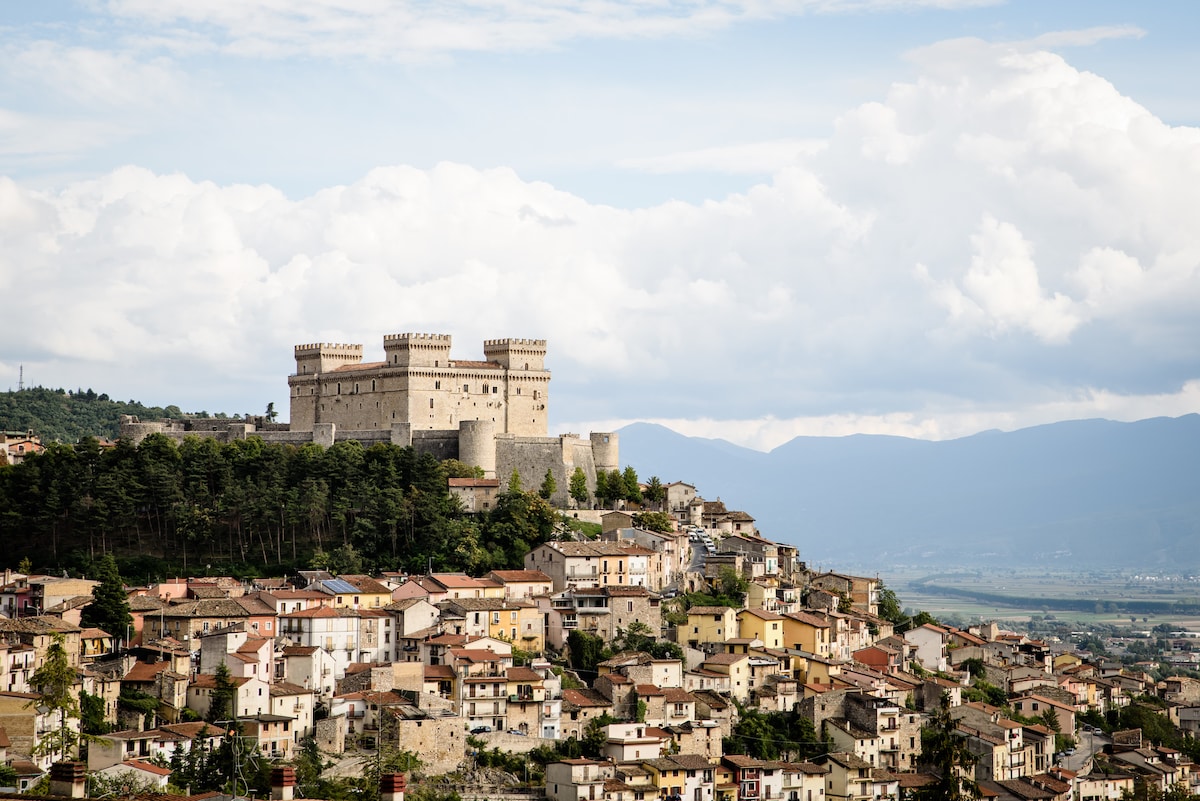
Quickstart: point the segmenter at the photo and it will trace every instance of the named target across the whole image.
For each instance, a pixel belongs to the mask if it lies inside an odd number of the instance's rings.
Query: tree
[[[441,464],[448,478],[485,478],[485,472],[482,467],[467,464],[457,459],[445,459]]]
[[[724,566],[719,570],[716,588],[719,595],[736,601],[735,608],[741,608],[744,604],[745,596],[749,588],[749,582],[743,574],[728,566]]]
[[[594,495],[597,503],[602,506],[607,506],[609,501],[608,474],[602,470],[597,470],[596,475]]]
[[[58,712],[59,730],[45,733],[33,749],[35,756],[52,756],[52,761],[68,758],[71,751],[77,747],[79,736],[68,728],[68,718],[79,717],[79,706],[73,690],[77,678],[75,669],[71,664],[64,645],[65,637],[57,632],[52,635],[52,643],[47,649],[43,664],[31,675],[30,682],[41,696],[27,705],[44,707],[51,712]]]
[[[605,647],[603,639],[597,636],[574,628],[568,637],[567,647],[571,667],[577,671],[594,674],[598,663],[610,655]]]
[[[105,719],[105,702],[102,696],[93,695],[81,690],[79,695],[80,713],[80,725],[82,733],[86,735],[102,735],[111,732],[111,726]]]
[[[571,475],[571,483],[567,490],[573,501],[581,506],[586,506],[589,498],[587,479],[587,473],[583,472],[583,467],[576,467],[574,472]]]
[[[552,469],[548,468],[543,481],[539,489],[538,493],[543,499],[548,500],[552,497],[557,490],[557,485],[553,474]]]
[[[230,670],[223,660],[215,669],[214,688],[211,693],[208,711],[206,718],[209,722],[227,721],[236,716],[236,686],[232,679]]]
[[[522,492],[522,482],[518,470],[514,468],[511,474],[508,482],[506,491],[509,493],[518,493]]]
[[[98,563],[96,570],[96,578],[101,582],[92,589],[93,601],[84,608],[81,615],[81,626],[98,628],[115,637],[124,641],[133,622],[127,596],[114,557],[110,554],[105,554]]]
[[[644,493],[646,500],[657,506],[661,509],[661,505],[666,497],[666,490],[658,476],[651,476],[648,481],[646,489]]]
[[[662,512],[642,512],[633,514],[633,521],[635,526],[646,530],[667,533],[674,531],[674,522],[672,518],[668,513]]]
[[[627,493],[622,472],[615,468],[609,472],[606,484],[608,504],[613,506],[618,501],[625,499]]]
[[[637,473],[635,469],[631,466],[626,466],[622,475],[623,494],[622,497],[626,500],[636,503],[640,503],[643,498]]]
[[[966,799],[979,799],[981,795],[979,787],[972,777],[978,757],[969,751],[966,737],[957,735],[956,722],[950,714],[948,705],[943,701],[942,706],[930,715],[928,725],[922,728],[921,736],[922,748],[920,761],[933,769],[938,780],[915,791],[914,796],[919,801],[962,801]]]
[[[880,582],[878,586],[878,616],[896,625],[901,623],[906,619],[896,593],[890,588]]]
[[[274,422],[278,416],[278,412],[276,411],[274,402],[269,402],[266,407],[265,416],[269,422]]]

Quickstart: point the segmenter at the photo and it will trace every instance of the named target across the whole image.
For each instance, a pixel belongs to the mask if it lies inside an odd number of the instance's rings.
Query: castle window
[[[336,386],[336,394],[339,395],[341,394],[341,385],[339,381]]]
[[[498,392],[498,388],[497,386],[493,386],[492,389],[492,394],[497,394]]]
[[[516,392],[517,396],[521,394],[521,388],[519,387],[517,387]]]
[[[360,387],[358,382],[355,382],[354,387],[354,394],[358,394],[360,391]]]
[[[441,384],[440,380],[436,380],[435,383],[435,387],[436,391],[441,389]]]
[[[371,390],[372,392],[376,391],[376,380],[372,378],[371,385]]]
[[[432,398],[430,398],[429,403],[431,409],[435,408],[434,407],[434,399]]]
[[[540,398],[540,391],[536,390],[534,392],[534,399],[536,400]]]
[[[463,392],[465,393],[469,393],[469,384],[464,384],[463,387]]]

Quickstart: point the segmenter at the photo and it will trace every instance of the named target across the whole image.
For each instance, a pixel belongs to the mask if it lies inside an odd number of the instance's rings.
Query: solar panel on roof
[[[341,594],[346,593],[354,593],[359,591],[353,585],[346,581],[341,579],[326,580],[323,585],[332,592]]]

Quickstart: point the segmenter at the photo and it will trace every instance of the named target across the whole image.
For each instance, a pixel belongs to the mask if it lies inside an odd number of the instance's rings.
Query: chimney
[[[272,769],[270,783],[270,801],[293,801],[294,796],[295,776],[294,768],[285,766]]]
[[[70,798],[84,798],[86,794],[86,764],[82,762],[59,762],[51,765],[49,794]]]
[[[406,785],[406,778],[404,774],[396,773],[382,775],[380,779],[380,801],[404,801]]]

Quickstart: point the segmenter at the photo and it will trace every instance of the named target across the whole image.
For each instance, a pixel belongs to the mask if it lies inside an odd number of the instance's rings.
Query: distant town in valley
[[[112,410],[111,428],[67,441],[40,433],[29,417],[0,420],[0,791],[44,797],[233,798],[450,801],[833,801],[984,798],[993,801],[1184,799],[1200,793],[1200,587],[1187,571],[1066,570],[1043,567],[908,565],[886,575],[854,569],[865,560],[847,544],[843,559],[811,563],[802,549],[770,534],[726,486],[691,483],[686,475],[644,476],[622,459],[620,431],[549,434],[547,342],[533,339],[488,339],[480,359],[455,359],[449,334],[385,335],[382,360],[365,362],[361,344],[298,344],[286,424],[268,407],[262,415],[210,416],[111,404],[106,395],[23,390],[38,404]]]

